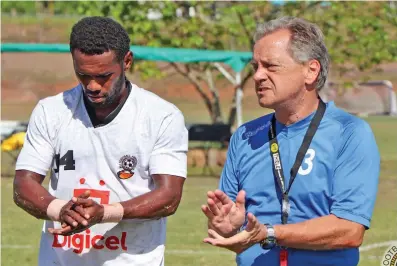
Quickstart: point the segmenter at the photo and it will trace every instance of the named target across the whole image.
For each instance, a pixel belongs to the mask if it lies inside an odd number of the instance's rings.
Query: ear
[[[321,66],[318,60],[317,60],[314,59],[307,62],[307,67],[306,71],[305,84],[309,85],[314,85],[319,74],[321,67]]]
[[[124,71],[126,71],[130,69],[132,65],[133,61],[133,53],[130,51],[125,55],[123,63],[124,65]]]

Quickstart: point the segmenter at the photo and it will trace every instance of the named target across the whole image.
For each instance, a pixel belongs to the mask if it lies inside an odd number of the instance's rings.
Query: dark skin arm
[[[48,206],[55,198],[42,185],[45,176],[26,170],[17,170],[14,181],[14,191],[13,196],[15,204],[30,214],[38,219],[49,220],[51,219],[47,216],[47,210]],[[80,207],[76,207],[73,212],[71,208],[74,202],[70,201],[61,209],[60,218],[61,222],[77,226],[78,222],[84,224],[84,210]],[[88,198],[87,194],[82,194],[81,198]]]
[[[186,178],[175,176],[158,174],[152,176],[156,187],[153,191],[149,192],[127,201],[121,202],[121,204],[124,208],[124,214],[123,219],[131,219],[138,218],[142,219],[151,218],[159,218],[171,215],[175,213],[179,205],[182,195],[183,185]]]
[[[165,217],[175,213],[180,203],[185,178],[176,176],[160,174],[152,175],[155,185],[155,189],[147,193],[126,201],[120,202],[124,209],[123,219],[149,219]],[[101,221],[103,216],[103,206],[90,199],[75,198],[75,203],[83,207],[85,211],[89,216],[88,223],[90,224],[86,227],[81,226],[79,231],[82,231],[91,226]],[[67,235],[72,233],[72,226],[67,226],[61,229],[50,230],[51,233],[58,234]]]
[[[17,170],[16,173],[13,186],[13,196],[15,204],[30,214],[38,219],[50,220],[46,213],[47,208],[51,201],[55,199],[42,185],[45,176],[30,171],[24,170]]]

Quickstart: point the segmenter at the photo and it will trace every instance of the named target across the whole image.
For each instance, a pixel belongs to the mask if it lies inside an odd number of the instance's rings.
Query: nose
[[[265,68],[259,66],[256,70],[254,74],[253,78],[256,84],[259,84],[268,79],[268,76]]]
[[[94,80],[96,79],[91,79],[88,83],[86,87],[87,90],[93,93],[98,92],[100,92],[102,87],[99,83]]]

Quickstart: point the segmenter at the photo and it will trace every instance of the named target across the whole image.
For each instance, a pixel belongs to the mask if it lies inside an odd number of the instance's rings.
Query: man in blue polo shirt
[[[243,125],[233,135],[229,146],[227,160],[221,177],[219,190],[208,192],[207,205],[202,205],[202,210],[208,218],[209,237],[203,240],[212,245],[230,249],[238,254],[236,260],[238,265],[273,266],[339,265],[348,266],[357,265],[359,260],[359,247],[362,242],[365,230],[369,228],[377,191],[380,161],[377,145],[370,127],[366,122],[339,109],[332,102],[324,103],[317,94],[323,87],[328,74],[329,58],[321,31],[317,26],[302,19],[288,17],[274,20],[259,26],[256,33],[252,64],[255,71],[254,80],[260,106],[273,109],[275,113],[264,116]]]

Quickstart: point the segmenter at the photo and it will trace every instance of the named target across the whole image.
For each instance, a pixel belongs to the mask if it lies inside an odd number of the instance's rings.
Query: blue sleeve
[[[238,171],[236,163],[236,149],[238,138],[238,129],[232,136],[230,142],[227,153],[227,158],[221,176],[219,185],[219,189],[225,193],[226,193],[234,202],[238,193]]]
[[[357,120],[359,123],[352,123],[344,127],[342,135],[340,148],[336,163],[333,180],[332,198],[331,213],[341,218],[362,224],[368,229],[370,226],[370,222],[376,198],[380,168],[380,156],[376,142],[370,126],[362,120]]]

